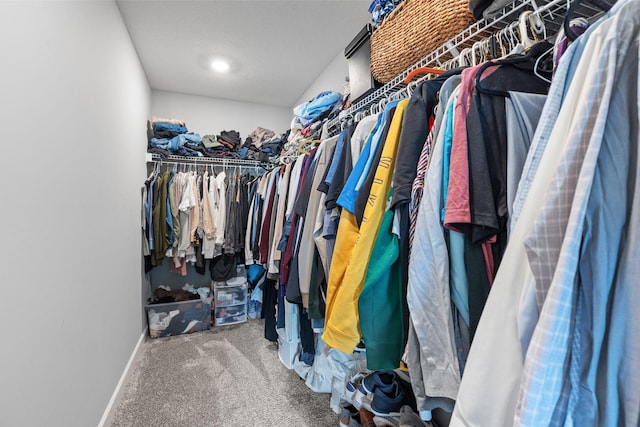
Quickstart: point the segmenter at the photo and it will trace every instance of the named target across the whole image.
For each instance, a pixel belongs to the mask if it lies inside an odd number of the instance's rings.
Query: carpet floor
[[[112,427],[206,427],[236,427],[251,426],[262,427],[307,426],[311,427],[338,426],[338,417],[329,406],[330,395],[312,392],[294,371],[288,369],[279,361],[276,344],[265,340],[263,333],[265,323],[261,320],[250,320],[243,324],[213,328],[209,331],[172,337],[145,340],[131,369],[130,375],[108,425]]]

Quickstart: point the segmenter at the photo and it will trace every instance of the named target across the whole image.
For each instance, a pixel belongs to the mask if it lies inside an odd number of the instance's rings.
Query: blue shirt
[[[389,117],[393,108],[397,106],[400,100],[392,100],[385,107],[382,114],[382,121],[380,122],[380,126],[377,126],[375,133],[371,141],[371,148],[365,164],[363,172],[360,176],[356,185],[356,190],[359,191],[373,166],[373,163],[379,150],[383,147],[385,142],[382,138],[387,120],[391,120]]]
[[[337,200],[337,204],[341,206],[352,214],[355,214],[355,204],[359,191],[357,185],[361,177],[365,177],[373,162],[376,154],[376,149],[380,149],[385,144],[379,144],[379,140],[383,131],[386,120],[389,114],[389,110],[397,105],[398,101],[392,101],[387,104],[383,113],[378,116],[377,123],[367,139],[359,157],[345,184],[341,193]],[[369,169],[366,168],[369,162]]]
[[[336,144],[332,161],[326,176],[325,181],[324,180],[325,185],[330,186],[334,178],[337,167],[339,161],[340,155],[343,149],[346,131],[342,131],[339,136],[339,138]]]

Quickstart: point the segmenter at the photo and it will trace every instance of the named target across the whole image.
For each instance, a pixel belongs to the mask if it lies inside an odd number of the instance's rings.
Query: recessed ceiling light
[[[211,62],[211,68],[216,72],[220,73],[224,73],[228,72],[230,67],[229,63],[224,60],[220,59],[216,59]]]

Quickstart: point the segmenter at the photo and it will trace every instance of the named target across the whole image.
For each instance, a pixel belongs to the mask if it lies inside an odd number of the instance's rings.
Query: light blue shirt
[[[451,299],[465,321],[467,326],[469,325],[469,313],[468,290],[469,285],[464,258],[464,235],[452,230],[444,229],[449,236],[450,279],[451,283]],[[440,130],[444,133],[442,183],[442,194],[443,202],[440,221],[444,223],[448,190],[451,152],[453,143],[453,132],[455,99],[457,98],[458,89],[456,89],[451,97],[446,110],[446,114],[444,118],[444,127]]]
[[[377,134],[379,129],[383,128],[386,120],[386,116],[384,113],[379,115],[378,116],[376,124],[369,134],[358,158],[336,202],[340,206],[355,215],[355,202],[358,196],[357,184],[365,169],[365,166],[371,153],[373,142]],[[385,112],[387,111],[385,107]]]
[[[364,168],[360,176],[356,185],[356,191],[360,192],[360,189],[364,183],[369,172],[373,166],[373,163],[379,150],[381,150],[385,143],[382,139],[384,132],[386,122],[389,118],[392,109],[397,106],[400,100],[392,100],[385,107],[382,114],[382,120],[379,124],[371,141],[371,148],[369,151]]]
[[[550,136],[576,69],[589,36],[600,24],[604,19],[617,11],[626,0],[621,0],[616,3],[606,15],[595,23],[568,47],[561,60],[554,74],[553,83],[550,88],[545,105],[524,166],[513,205],[513,214],[511,218],[511,230],[513,230],[522,209],[525,200],[528,194]]]
[[[618,361],[624,365],[624,348],[604,348],[607,337],[609,316],[625,316],[625,313],[609,313],[608,300],[614,282],[623,225],[626,221],[627,167],[630,139],[638,140],[637,115],[637,87],[638,57],[637,46],[640,30],[637,12],[640,8],[640,0],[631,0],[625,3],[628,8],[615,15],[596,60],[594,54],[584,51],[580,58],[596,68],[591,79],[572,83],[588,87],[581,99],[579,109],[573,113],[571,133],[561,161],[531,235],[525,242],[537,288],[549,281],[539,320],[526,356],[515,424],[525,426],[606,425],[617,426],[620,422],[619,406],[624,405],[634,412],[628,422],[637,423],[638,408],[620,400],[620,394],[637,395],[637,389],[630,391],[632,378],[626,379],[616,374],[611,377],[602,376],[607,367],[618,367]],[[628,110],[634,108],[635,126],[630,123]],[[624,87],[635,87],[632,98]],[[625,60],[635,54],[630,62]]]

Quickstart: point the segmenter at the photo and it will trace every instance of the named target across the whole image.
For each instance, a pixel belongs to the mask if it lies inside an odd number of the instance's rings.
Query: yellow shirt
[[[364,212],[363,220],[359,230],[354,215],[343,209],[341,216],[332,262],[328,287],[325,329],[322,338],[326,344],[345,353],[350,354],[361,339],[358,324],[358,298],[363,286],[369,261],[386,206],[386,198],[391,184],[402,123],[406,107],[409,101],[405,99],[398,103],[382,150],[380,161],[376,168],[375,176]],[[350,258],[348,254],[351,247],[352,248]]]

